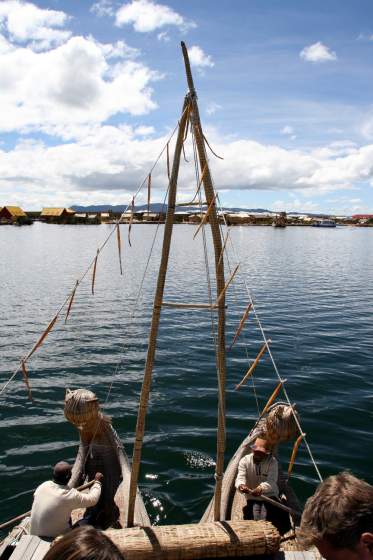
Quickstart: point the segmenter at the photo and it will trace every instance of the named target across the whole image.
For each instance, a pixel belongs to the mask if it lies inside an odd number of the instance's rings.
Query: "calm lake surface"
[[[299,410],[303,426],[323,477],[346,468],[373,483],[373,452],[370,445],[373,422],[373,229],[341,228],[332,229],[289,227],[284,230],[267,227],[237,227],[230,230],[240,263],[240,274],[228,292],[227,343],[231,340],[248,299],[244,289],[244,279],[250,287],[267,336],[272,339],[272,351],[291,398]],[[133,225],[130,248],[127,241],[127,226],[122,226],[124,275],[120,277],[115,235],[98,259],[95,295],[91,296],[90,275],[80,287],[67,326],[62,317],[40,350],[30,359],[29,368],[35,403],[29,403],[20,375],[0,399],[0,425],[1,521],[30,509],[33,488],[50,477],[51,466],[60,459],[74,461],[78,440],[77,432],[62,416],[65,388],[90,387],[104,402],[111,382],[113,387],[104,410],[110,415],[130,457],[142,378],[163,227],[160,227],[139,301],[135,303],[156,229],[154,225]],[[213,345],[209,312],[202,310],[189,311],[169,309],[163,310],[148,418],[140,485],[153,523],[177,523],[199,520],[213,492],[217,396]],[[61,226],[36,223],[30,227],[0,227],[0,380],[2,386],[55,314],[76,281],[94,257],[96,250],[113,226]],[[261,347],[260,331],[251,316],[239,341],[227,355],[227,461],[248,432],[258,411],[251,384],[236,392],[234,388]],[[176,225],[174,233],[165,297],[166,301],[207,302],[208,298],[202,236],[193,241],[194,226]],[[305,450],[301,446],[292,482],[302,500],[314,491],[316,476]],[[277,382],[267,355],[256,369],[255,384],[261,409]],[[282,452],[285,468],[292,448],[286,445]],[[236,260],[230,250],[232,267]]]

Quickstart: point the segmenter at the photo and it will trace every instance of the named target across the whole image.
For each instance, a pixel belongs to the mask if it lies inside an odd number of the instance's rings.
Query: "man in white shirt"
[[[278,474],[278,463],[276,458],[272,455],[267,441],[262,438],[257,438],[251,448],[253,452],[240,459],[235,485],[238,491],[246,495],[247,503],[243,510],[244,515],[244,519],[253,520],[266,520],[271,521],[283,534],[290,527],[289,520],[289,516],[280,509],[273,505],[261,499],[261,496],[270,497],[272,500],[279,501]]]
[[[74,509],[90,507],[96,505],[99,500],[101,493],[101,481],[104,476],[100,473],[96,473],[95,478],[95,482],[87,493],[80,492],[73,488],[69,488],[67,485],[71,477],[71,466],[65,462],[60,462],[55,465],[53,472],[53,481],[47,481],[38,486],[34,494],[34,499],[31,514],[31,525],[30,534],[45,537],[55,537],[65,533],[71,529],[71,513]]]

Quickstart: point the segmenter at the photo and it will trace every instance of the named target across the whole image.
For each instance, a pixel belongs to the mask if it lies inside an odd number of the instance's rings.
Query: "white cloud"
[[[188,49],[189,58],[192,65],[198,68],[214,67],[214,63],[211,56],[206,54],[203,49],[195,45]]]
[[[170,41],[170,38],[167,32],[165,31],[158,33],[157,38],[159,41],[168,42]]]
[[[218,110],[222,109],[222,106],[217,103],[213,102],[212,102],[208,104],[206,108],[206,112],[208,116],[215,114]]]
[[[151,32],[166,26],[175,26],[184,31],[193,27],[197,27],[195,23],[187,20],[181,15],[168,6],[163,4],[158,4],[149,0],[132,0],[132,2],[123,5],[116,13],[116,25],[120,27],[127,25],[132,24],[135,30],[142,33]]]
[[[280,200],[275,201],[272,205],[272,210],[278,212],[284,211],[289,212],[294,212],[315,213],[320,212],[320,204],[309,200],[304,201],[299,199],[294,199],[291,201],[287,201],[287,202]]]
[[[31,3],[20,0],[3,0],[0,4],[0,26],[8,33],[10,41],[28,45],[31,48],[36,51],[46,50],[54,46],[59,45],[67,41],[71,35],[70,31],[62,29],[67,23],[69,18],[64,12],[47,9],[42,9]]]
[[[293,127],[287,125],[282,128],[281,133],[285,135],[293,135],[294,131]]]
[[[0,149],[0,199],[9,203],[14,200],[15,192],[19,198],[15,202],[30,209],[48,205],[98,202],[125,203],[147,174],[157,156],[167,140],[166,136],[156,136],[148,127],[110,126],[95,125],[81,129],[77,139],[66,144],[49,147],[40,142],[20,142],[13,150]],[[364,146],[338,157],[298,150],[288,150],[272,145],[265,145],[246,139],[232,141],[209,130],[207,134],[213,148],[224,160],[211,159],[212,172],[219,190],[256,190],[285,191],[298,195],[307,196],[309,203],[316,195],[356,188],[359,184],[373,181],[373,145]],[[167,172],[165,155],[152,173],[153,201],[161,200],[167,184]],[[183,164],[180,171],[181,196],[185,197],[196,189],[193,165]],[[305,201],[300,210],[316,210]],[[187,148],[187,156],[191,156],[192,150],[190,144]],[[141,195],[138,201],[145,201],[145,195]]]
[[[91,6],[90,11],[95,14],[99,17],[112,16],[114,16],[115,12],[113,4],[114,3],[110,0],[99,0],[99,1],[95,3]]]
[[[0,131],[9,131],[42,130],[48,133],[66,136],[75,126],[103,122],[113,115],[126,112],[135,115],[147,113],[156,107],[152,99],[151,82],[161,77],[145,65],[126,58],[137,53],[122,41],[112,45],[99,43],[90,38],[72,37],[64,44],[47,52],[37,53],[25,48],[14,46],[4,39],[0,43]]]
[[[317,42],[313,44],[304,48],[300,53],[300,58],[310,62],[321,62],[332,61],[337,60],[337,56],[335,52],[331,50],[321,42]]]

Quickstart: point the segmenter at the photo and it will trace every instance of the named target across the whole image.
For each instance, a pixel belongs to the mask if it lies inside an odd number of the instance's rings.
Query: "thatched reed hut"
[[[20,207],[16,206],[5,206],[0,209],[0,222],[3,223],[10,223],[8,224],[14,223],[18,224],[28,221],[27,215]]]
[[[46,208],[43,208],[40,217],[41,220],[50,223],[66,223],[75,216],[75,212],[68,208],[59,208],[50,207]]]

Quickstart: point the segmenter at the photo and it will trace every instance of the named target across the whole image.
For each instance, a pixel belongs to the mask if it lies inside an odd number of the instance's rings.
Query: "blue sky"
[[[186,88],[179,41],[184,40],[189,47],[203,123],[212,146],[225,160],[210,159],[216,185],[224,205],[347,214],[373,211],[373,4],[369,1],[240,1],[168,1],[134,0],[125,2],[56,0],[29,2],[2,0],[0,8],[0,204],[19,204],[27,209],[38,209],[43,206],[104,203],[121,204],[129,201],[177,122]],[[192,164],[185,164],[180,175],[180,200],[188,200],[195,189]],[[163,159],[153,175],[153,201],[161,200],[168,180]],[[146,193],[140,193],[136,202],[145,203]]]

